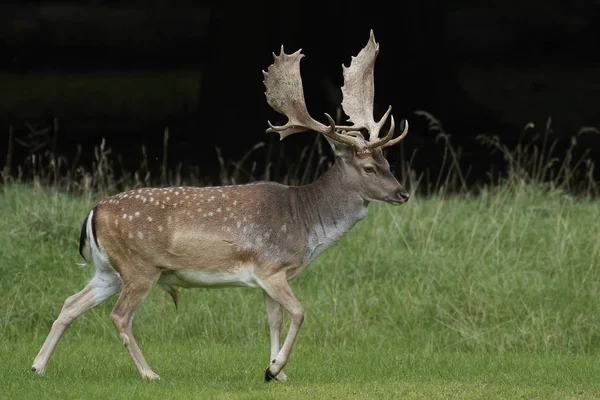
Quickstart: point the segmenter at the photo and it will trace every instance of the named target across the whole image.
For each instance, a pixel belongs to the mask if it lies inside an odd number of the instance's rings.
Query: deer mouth
[[[384,201],[395,206],[405,203],[409,200],[409,195],[408,193],[404,191],[399,191],[396,196],[391,196],[387,197]]]
[[[403,199],[393,198],[388,198],[384,200],[386,201],[385,202],[394,206],[398,206],[405,203],[407,201]]]

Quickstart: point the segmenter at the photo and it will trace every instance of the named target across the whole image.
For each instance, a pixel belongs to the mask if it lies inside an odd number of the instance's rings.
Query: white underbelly
[[[209,288],[228,287],[237,287],[241,286],[250,287],[255,287],[259,286],[254,271],[254,265],[245,265],[226,271],[210,271],[203,270],[181,271],[170,271],[163,273],[158,282],[158,283],[190,288],[193,287],[205,287]]]

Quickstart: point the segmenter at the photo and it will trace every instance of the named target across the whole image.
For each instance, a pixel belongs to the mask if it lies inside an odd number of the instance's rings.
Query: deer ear
[[[349,160],[353,157],[356,152],[356,150],[354,147],[332,140],[325,136],[324,136],[331,148],[335,156],[341,158],[345,160]]]

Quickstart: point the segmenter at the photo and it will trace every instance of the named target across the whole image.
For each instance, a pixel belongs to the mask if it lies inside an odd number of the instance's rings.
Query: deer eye
[[[365,165],[363,168],[363,169],[365,172],[370,174],[375,173],[375,168],[373,166],[369,165]]]

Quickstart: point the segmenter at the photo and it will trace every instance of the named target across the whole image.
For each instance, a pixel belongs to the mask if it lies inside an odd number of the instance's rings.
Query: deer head
[[[312,130],[325,136],[331,146],[338,164],[344,169],[347,186],[361,195],[364,200],[401,204],[409,199],[408,193],[391,173],[389,164],[383,154],[383,149],[399,142],[405,137],[408,131],[408,122],[404,121],[404,129],[399,136],[393,138],[395,126],[394,117],[390,117],[390,125],[385,136],[380,138],[379,134],[391,113],[391,105],[378,123],[373,116],[374,94],[374,64],[380,48],[371,29],[369,41],[356,57],[352,57],[349,68],[342,64],[344,85],[341,89],[343,96],[342,107],[351,125],[336,125],[330,114],[325,113],[329,125],[324,125],[310,116],[306,107],[300,71],[300,61],[304,56],[300,50],[287,55],[282,47],[279,55],[273,54],[274,62],[267,71],[263,71],[267,102],[274,110],[288,117],[288,123],[277,127],[270,123],[267,132],[279,132],[281,140],[295,133]],[[367,139],[363,134],[363,130],[369,135]]]

